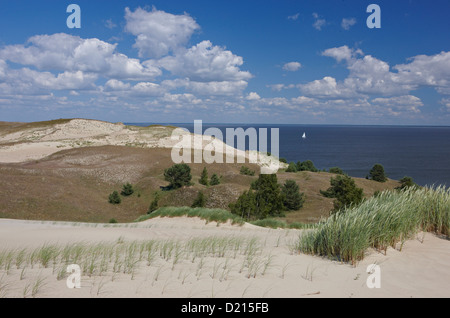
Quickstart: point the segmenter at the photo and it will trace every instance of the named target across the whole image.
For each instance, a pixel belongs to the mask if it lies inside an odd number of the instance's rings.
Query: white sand
[[[233,237],[256,238],[263,248],[257,258],[260,264],[256,277],[247,278],[249,270],[246,266],[240,273],[244,258],[243,254],[235,258],[206,257],[201,272],[197,276],[200,260],[190,261],[191,256],[187,250],[180,262],[173,266],[173,260],[158,259],[150,266],[140,263],[133,278],[127,274],[113,275],[112,270],[100,276],[82,276],[82,289],[67,289],[65,280],[58,281],[52,268],[26,267],[24,279],[20,280],[21,269],[12,269],[8,275],[3,275],[3,283],[8,283],[5,297],[22,297],[26,284],[33,284],[40,276],[45,282],[36,297],[227,297],[402,297],[450,297],[450,275],[448,271],[450,262],[450,242],[427,234],[423,243],[418,240],[408,241],[402,251],[389,249],[386,256],[375,251],[355,267],[321,258],[290,253],[289,245],[298,238],[299,230],[272,230],[249,225],[239,226],[208,224],[196,218],[158,218],[135,225],[120,225],[114,228],[100,225],[77,224],[6,220],[0,220],[0,250],[25,248],[32,249],[47,244],[61,244],[83,242],[95,243],[108,242],[143,240],[179,240],[185,242],[192,238]],[[369,276],[366,272],[367,264],[378,263],[381,269],[381,289],[369,289],[365,283]],[[263,276],[263,264],[270,258],[271,262]],[[229,271],[225,276],[223,267],[228,267]]]

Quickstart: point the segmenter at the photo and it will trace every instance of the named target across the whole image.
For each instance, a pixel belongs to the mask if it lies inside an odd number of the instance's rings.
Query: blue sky
[[[232,123],[365,124],[393,124],[448,125],[450,117],[450,2],[446,1],[403,0],[393,1],[331,1],[188,1],[125,1],[28,1],[19,0],[0,2],[0,121],[31,121],[77,117],[126,122],[191,122],[197,118],[205,122]],[[66,8],[71,2],[81,6],[81,29],[68,29]],[[368,29],[366,7],[373,2],[381,7],[381,29]]]

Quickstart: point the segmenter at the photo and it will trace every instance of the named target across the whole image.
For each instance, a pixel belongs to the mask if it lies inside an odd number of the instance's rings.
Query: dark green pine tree
[[[116,191],[115,191],[109,195],[109,203],[114,204],[114,205],[119,204],[121,203],[121,199],[119,193]]]
[[[387,176],[386,178],[384,167],[380,164],[375,164],[370,171],[369,175],[369,179],[375,181],[379,182],[383,182],[387,181]]]
[[[211,186],[219,185],[220,183],[220,179],[217,174],[214,173],[211,178],[210,183]]]
[[[201,190],[198,194],[191,207],[194,208],[204,208],[206,205],[206,199],[203,192]]]
[[[123,184],[123,188],[121,192],[121,195],[125,196],[129,196],[133,194],[134,192],[133,186],[129,183],[128,183],[124,185]]]
[[[284,216],[283,210],[284,210],[283,202],[284,200],[280,187],[277,181],[277,174],[260,174],[258,179],[254,186],[256,189],[256,208],[255,215],[257,219],[263,219],[269,217],[273,217]]]
[[[273,217],[284,216],[284,204],[283,206],[284,196],[281,192],[280,186],[278,183],[276,174],[266,175],[268,174],[261,174],[258,179],[252,182],[250,189],[242,194],[235,203],[229,205],[232,213],[238,215],[247,220],[252,220],[263,219],[269,217]]]
[[[293,180],[286,180],[285,184],[282,186],[282,190],[281,191],[284,197],[284,205],[287,210],[298,210],[302,207],[305,200],[304,195],[304,193],[300,193],[298,184]]]
[[[159,200],[160,198],[158,193],[156,191],[154,198],[149,207],[147,214],[150,214],[155,211],[159,208]]]
[[[256,196],[253,190],[248,190],[241,195],[235,203],[230,204],[231,213],[237,215],[246,220],[250,220],[255,219],[254,214],[255,216],[256,204]]]
[[[207,168],[205,166],[202,172],[201,176],[199,180],[199,183],[203,185],[207,186],[209,185],[208,176]]]

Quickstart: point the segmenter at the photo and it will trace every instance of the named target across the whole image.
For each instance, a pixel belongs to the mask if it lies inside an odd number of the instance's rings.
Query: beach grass
[[[110,276],[112,281],[119,275],[128,275],[133,281],[141,268],[158,267],[153,277],[154,282],[158,281],[164,269],[166,263],[172,272],[176,269],[177,265],[182,263],[191,264],[197,262],[196,276],[199,280],[210,266],[206,267],[206,261],[215,260],[212,269],[212,279],[227,278],[231,269],[230,262],[238,256],[243,260],[243,267],[247,268],[252,278],[262,274],[262,258],[261,254],[263,247],[255,237],[238,237],[234,236],[226,237],[214,236],[201,238],[192,238],[188,240],[171,240],[127,241],[121,238],[114,242],[88,243],[80,242],[64,245],[48,244],[32,249],[13,249],[0,251],[0,296],[7,294],[9,283],[5,279],[15,270],[19,271],[14,275],[22,281],[28,269],[35,267],[36,271],[46,270],[51,271],[56,280],[60,281],[68,277],[67,266],[71,264],[80,264],[81,274],[86,277],[101,277]],[[39,275],[34,281],[28,281],[23,290],[23,297],[30,295],[34,297],[38,295],[47,282]],[[21,265],[20,271],[13,266],[18,263]]]
[[[232,224],[242,225],[246,222],[241,218],[233,214],[228,211],[220,209],[194,208],[185,207],[163,207],[155,211],[150,214],[139,217],[135,222],[140,222],[157,217],[179,217],[183,216],[190,217],[198,217],[209,222],[225,223],[231,221]]]
[[[416,189],[411,188],[403,191],[386,191],[375,197],[370,198],[360,205],[347,208],[333,215],[325,221],[321,222],[315,230],[303,232],[298,242],[297,249],[301,253],[323,256],[345,262],[355,263],[363,259],[368,248],[374,248],[385,253],[389,247],[401,249],[406,241],[421,231],[431,232],[449,237],[450,217],[450,189],[441,186],[435,187]]]
[[[266,227],[274,229],[312,229],[316,227],[316,225],[314,224],[310,224],[302,223],[298,222],[288,223],[283,220],[271,218],[265,218],[267,219],[263,219],[250,222],[251,224],[262,227]]]

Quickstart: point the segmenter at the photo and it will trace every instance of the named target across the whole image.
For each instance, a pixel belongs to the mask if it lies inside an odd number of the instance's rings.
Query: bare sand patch
[[[79,242],[86,244],[105,244],[109,246],[130,246],[150,241],[159,242],[160,246],[151,263],[146,262],[146,253],[129,273],[126,269],[114,270],[115,262],[113,255],[104,272],[82,275],[82,289],[67,289],[65,277],[57,279],[63,265],[49,263],[47,269],[37,263],[32,266],[25,261],[17,268],[14,263],[7,273],[4,267],[0,270],[1,284],[0,293],[7,297],[33,297],[26,287],[35,284],[40,278],[42,282],[34,297],[171,297],[179,298],[196,297],[292,297],[450,297],[448,266],[450,262],[450,242],[426,233],[424,243],[417,240],[408,241],[401,252],[393,249],[388,250],[387,256],[372,251],[366,259],[355,267],[326,259],[293,253],[291,247],[302,231],[296,230],[274,230],[248,225],[240,226],[208,224],[197,218],[177,218],[156,218],[137,224],[122,224],[114,225],[46,222],[7,220],[0,220],[0,233],[1,251],[13,249],[17,253],[25,248],[30,251],[45,245],[65,246]],[[224,254],[207,254],[195,256],[192,242],[229,242],[240,243],[237,253],[230,244]],[[369,289],[366,284],[368,276],[367,265],[377,263],[381,268],[381,289]],[[173,245],[180,254],[162,257],[164,244]],[[249,244],[254,244],[253,255],[247,251]],[[102,262],[100,257],[95,262]]]

